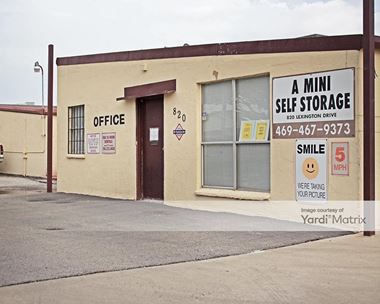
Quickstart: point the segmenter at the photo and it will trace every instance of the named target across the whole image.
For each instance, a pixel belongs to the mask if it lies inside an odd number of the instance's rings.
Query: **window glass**
[[[238,176],[238,188],[242,190],[249,190],[261,192],[268,192],[270,189],[270,144],[237,144]]]
[[[68,116],[69,114],[68,121],[68,154],[84,154],[84,105],[79,106],[68,107]]]
[[[270,160],[269,129],[270,125],[269,104],[269,76],[251,78],[226,81],[202,86],[202,138],[203,160],[203,186],[210,187],[227,187],[235,189],[266,192],[270,191]],[[215,144],[215,142],[225,142],[225,144]],[[241,124],[245,128],[240,132]],[[232,133],[236,131],[235,139]]]
[[[203,122],[203,141],[211,142],[226,141],[233,141],[233,106],[232,85],[230,81],[218,83],[203,86],[202,94],[203,98],[202,120]]]
[[[203,156],[204,154],[204,184],[208,186],[233,187],[233,150],[232,145],[208,145],[204,147]]]
[[[237,129],[237,139],[239,139],[240,129],[243,121],[269,120],[270,117],[269,112],[269,77],[257,77],[253,78],[245,79],[240,79],[236,81],[236,89],[237,97],[236,95]]]

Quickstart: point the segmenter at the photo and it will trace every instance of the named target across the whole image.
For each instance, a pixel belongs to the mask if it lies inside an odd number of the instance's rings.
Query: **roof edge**
[[[104,53],[57,58],[56,62],[57,66],[99,63],[126,61],[133,61],[159,59],[210,56],[237,55],[267,53],[307,52],[321,51],[358,50],[362,49],[362,34],[354,35],[329,36],[315,37],[304,37],[287,39],[267,40],[236,42],[222,43],[188,46],[161,48],[129,51]],[[376,39],[380,47],[380,37],[376,37]]]
[[[43,115],[47,115],[47,107],[26,105],[0,104],[0,111],[7,112],[21,113],[26,114]],[[53,108],[53,115],[57,116],[57,108],[55,105]]]

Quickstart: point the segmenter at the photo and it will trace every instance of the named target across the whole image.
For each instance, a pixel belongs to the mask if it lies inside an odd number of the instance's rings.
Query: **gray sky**
[[[33,64],[37,59],[45,69],[45,85],[47,81],[47,45],[52,42],[55,46],[55,56],[59,57],[76,55],[181,45],[185,43],[194,44],[296,37],[316,33],[328,35],[354,34],[362,33],[362,0],[206,0],[48,0],[0,0],[0,104],[33,102],[41,104],[41,75],[33,71]],[[380,25],[376,18],[376,33],[380,32]],[[376,1],[376,12],[380,7]]]

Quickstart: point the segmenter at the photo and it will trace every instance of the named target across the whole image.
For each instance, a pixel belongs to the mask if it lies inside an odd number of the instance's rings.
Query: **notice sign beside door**
[[[327,140],[296,140],[296,201],[327,201]]]
[[[102,154],[115,154],[116,152],[116,133],[114,132],[110,133],[102,133]]]
[[[90,154],[99,154],[100,152],[100,134],[98,133],[91,133],[87,134],[87,153]]]

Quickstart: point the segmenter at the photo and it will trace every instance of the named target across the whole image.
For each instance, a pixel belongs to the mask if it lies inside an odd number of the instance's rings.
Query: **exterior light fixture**
[[[44,107],[44,75],[43,68],[39,63],[37,60],[34,65],[34,72],[38,72],[37,73],[41,71],[42,81],[42,107]]]

